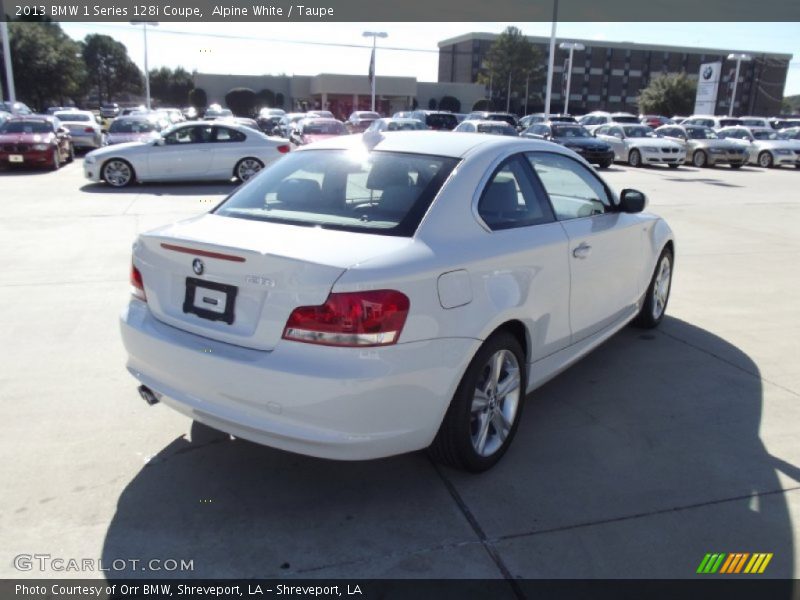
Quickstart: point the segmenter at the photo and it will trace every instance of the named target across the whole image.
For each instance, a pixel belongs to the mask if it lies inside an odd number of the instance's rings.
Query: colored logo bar
[[[748,574],[759,574],[763,573],[773,557],[773,553],[707,553],[702,560],[695,573],[702,574],[737,574],[741,573]]]

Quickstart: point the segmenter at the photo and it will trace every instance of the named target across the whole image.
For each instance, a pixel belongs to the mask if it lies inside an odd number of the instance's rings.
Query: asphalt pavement
[[[604,175],[613,186],[638,188],[648,194],[651,210],[668,219],[677,237],[673,291],[666,321],[654,332],[628,328],[528,398],[516,440],[503,461],[489,473],[472,475],[437,466],[423,452],[370,462],[345,463],[308,458],[217,436],[163,406],[145,406],[126,367],[116,319],[127,299],[131,243],[139,232],[208,210],[233,189],[234,185],[139,185],[121,191],[84,181],[80,159],[58,171],[0,170],[0,340],[0,438],[3,509],[0,513],[0,577],[102,577],[106,576],[436,578],[690,578],[708,552],[769,552],[775,555],[762,577],[797,577],[800,504],[800,302],[800,170],[611,167]],[[119,571],[64,571],[15,568],[14,556],[39,553],[55,558],[102,559],[105,568],[121,560],[192,560],[192,571],[146,571],[128,561]]]

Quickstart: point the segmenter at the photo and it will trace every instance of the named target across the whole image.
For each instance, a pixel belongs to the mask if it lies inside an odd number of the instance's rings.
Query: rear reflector
[[[287,322],[283,335],[284,339],[323,345],[352,347],[389,345],[396,343],[402,331],[409,309],[410,303],[408,297],[400,292],[392,290],[376,290],[372,291],[345,293],[331,293],[323,305],[299,307],[292,312]]]
[[[161,247],[167,250],[211,258],[213,258],[235,262],[245,262],[246,258],[238,256],[196,249],[164,243],[160,243]]]
[[[142,301],[147,302],[146,296],[143,284],[143,279],[139,270],[132,264],[130,277],[131,291],[132,296]]]
[[[278,145],[277,148],[278,152],[282,154],[288,153],[290,150],[290,145]]]

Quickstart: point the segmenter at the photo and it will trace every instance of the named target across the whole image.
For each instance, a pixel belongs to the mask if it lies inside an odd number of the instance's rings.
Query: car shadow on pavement
[[[529,397],[514,444],[496,468],[479,476],[431,465],[424,452],[367,462],[333,462],[289,454],[195,428],[190,439],[181,435],[156,455],[126,486],[107,531],[102,556],[104,565],[125,558],[193,559],[195,571],[180,573],[116,571],[110,577],[170,576],[197,577],[484,577],[482,554],[467,551],[489,547],[514,577],[692,578],[705,553],[768,552],[774,555],[765,576],[793,577],[794,553],[790,514],[777,471],[796,479],[798,467],[767,452],[759,436],[764,398],[758,367],[746,354],[713,333],[669,317],[657,331],[626,329]]]
[[[164,196],[200,195],[207,194],[228,194],[235,190],[239,183],[232,181],[194,183],[185,181],[170,183],[147,183],[135,184],[122,188],[114,188],[103,183],[88,183],[81,186],[80,191],[92,194],[130,194]]]

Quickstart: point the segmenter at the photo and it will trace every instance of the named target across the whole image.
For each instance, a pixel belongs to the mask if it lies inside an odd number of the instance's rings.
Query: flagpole
[[[385,32],[376,32],[366,31],[361,34],[365,37],[373,37],[373,45],[370,66],[371,99],[371,109],[374,113],[375,111],[376,81],[375,69],[376,47],[376,40],[378,37],[385,38],[389,35]]]
[[[558,6],[558,0],[554,0],[553,17],[549,48],[548,72],[547,77],[545,106],[544,109],[545,115],[549,115],[551,109],[552,79],[554,67],[556,30]]]

